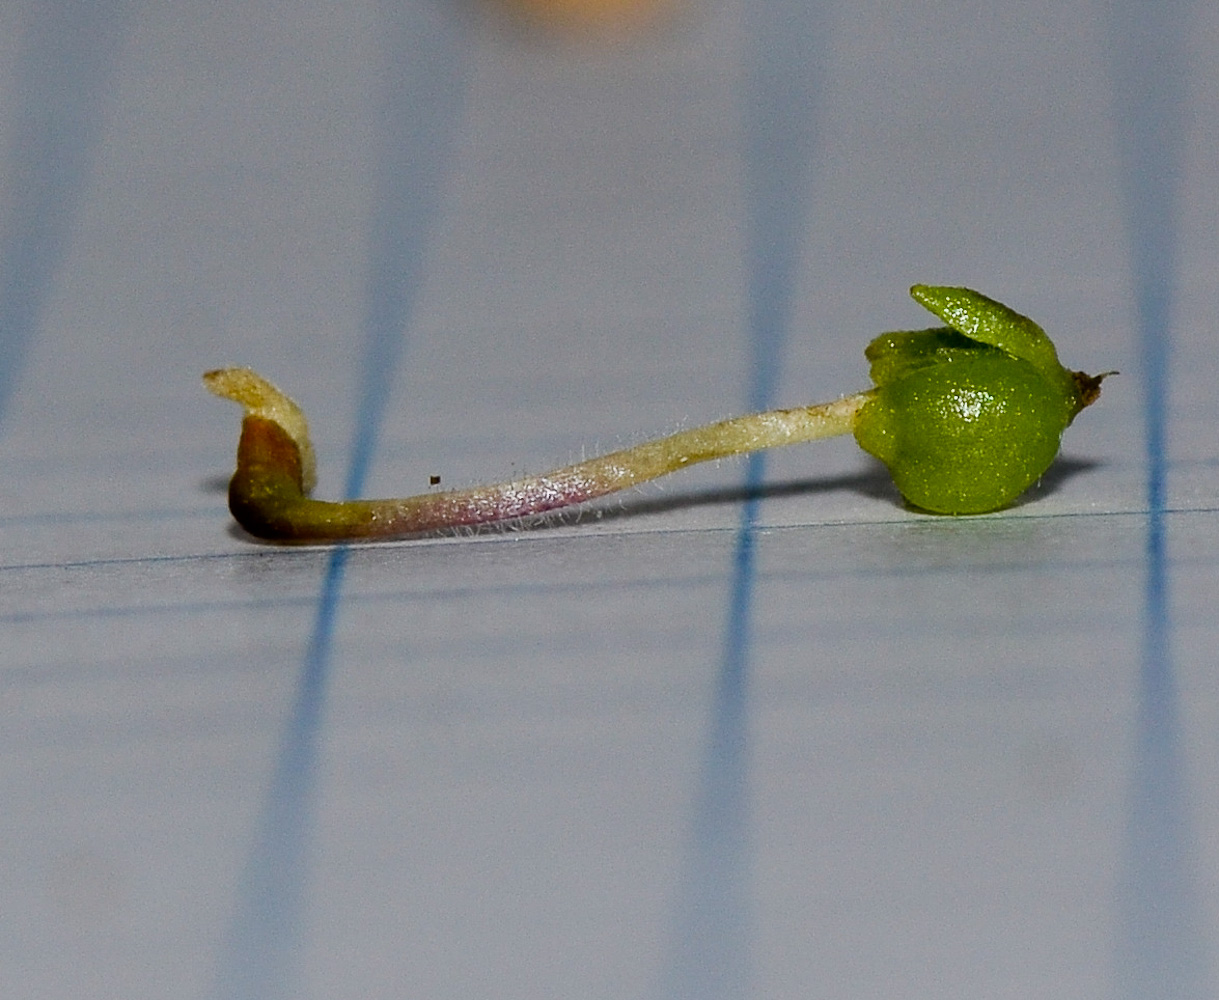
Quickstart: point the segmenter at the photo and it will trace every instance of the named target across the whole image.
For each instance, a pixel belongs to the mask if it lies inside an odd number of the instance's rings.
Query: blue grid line
[[[689,850],[679,891],[674,947],[665,976],[664,995],[712,1000],[737,1000],[749,995],[752,965],[750,883],[748,696],[752,650],[752,614],[756,588],[756,523],[766,463],[763,452],[749,455],[745,477],[746,497],[737,531],[727,613],[708,744],[704,753]],[[749,219],[747,237],[747,327],[749,354],[748,409],[757,411],[773,407],[789,328],[796,273],[804,237],[816,132],[815,104],[827,48],[824,5],[814,0],[779,0],[747,6],[745,17],[744,175]]]
[[[751,966],[750,925],[750,866],[748,744],[748,690],[755,580],[756,498],[746,501],[736,543],[723,652],[712,705],[710,737],[704,755],[693,821],[694,827],[680,897],[675,953],[672,957],[666,996],[689,998],[740,998],[748,995]]]
[[[18,112],[14,132],[14,161],[5,166],[8,207],[0,221],[0,372],[0,422],[5,416],[54,279],[65,256],[80,197],[86,183],[102,122],[102,110],[126,31],[126,17],[121,0],[50,0],[23,6],[23,12],[30,20],[21,36],[16,87]]]
[[[0,612],[0,624],[96,617],[132,617],[177,614],[189,615],[248,610],[272,610],[315,605],[318,596],[305,594],[154,604],[136,603],[85,608]],[[344,593],[344,600],[349,603],[400,602],[404,604],[450,602],[457,599],[482,598],[511,595],[541,599],[572,591],[572,583],[514,583],[481,587],[463,586],[413,591],[394,590]],[[802,582],[812,584],[853,580],[919,580],[941,576],[958,577],[963,567],[955,564],[904,567],[900,572],[878,567],[846,566],[812,570],[751,572],[751,579],[783,584]],[[1032,564],[1013,562],[964,567],[976,578],[1022,573],[1045,573],[1067,570],[1079,575],[1118,570],[1136,571],[1144,566],[1143,557],[1108,559],[1076,559]],[[697,586],[723,579],[720,574],[679,574],[629,581],[580,581],[579,590],[589,596]],[[1211,566],[1214,560],[1202,558],[1192,564]],[[747,565],[737,553],[733,565]],[[738,615],[729,614],[729,621],[737,620]]]
[[[747,71],[743,126],[745,134],[745,183],[749,216],[746,251],[750,369],[748,405],[751,410],[765,410],[773,405],[789,328],[796,274],[804,241],[816,142],[816,109],[822,67],[827,57],[828,0],[773,0],[769,3],[748,5],[746,15]],[[764,465],[751,465],[745,481],[754,487],[760,483]]]
[[[1181,739],[1175,667],[1172,654],[1171,583],[1166,544],[1168,378],[1172,349],[1173,308],[1179,241],[1175,217],[1187,118],[1187,80],[1184,59],[1188,10],[1184,0],[1128,0],[1114,8],[1110,29],[1120,157],[1130,234],[1140,362],[1143,380],[1147,511],[1145,534],[1143,637],[1138,687],[1136,743],[1130,794],[1126,870],[1123,878],[1118,966],[1118,996],[1141,1000],[1188,1000],[1210,996],[1203,919],[1197,895],[1198,880]]]
[[[187,563],[202,561],[242,561],[264,559],[308,558],[317,554],[317,550],[306,547],[269,547],[235,551],[117,557],[111,556],[77,560],[0,563],[0,573],[18,573],[26,571],[87,569],[111,566]],[[1146,524],[1147,510],[1134,511],[1049,511],[1043,514],[1021,514],[1016,516],[986,515],[984,520],[1015,522],[1076,519],[1099,520],[1136,518]],[[856,528],[900,525],[912,523],[909,518],[872,519],[854,521],[773,525],[768,531],[848,530]],[[1161,519],[1219,514],[1219,507],[1200,506],[1180,507],[1168,505],[1161,510]],[[665,534],[705,535],[739,531],[739,527],[698,526],[665,529]],[[427,546],[437,543],[449,544],[454,536],[437,536],[402,542],[398,547],[404,549]],[[478,537],[483,541],[522,544],[520,534],[500,535],[488,532]],[[895,567],[884,569],[886,575],[920,575],[929,571],[926,567]],[[555,535],[553,541],[571,544],[576,540],[606,537],[598,534],[579,533]],[[1196,565],[1209,561],[1186,551],[1172,560],[1176,566]],[[995,563],[970,568],[976,573],[1001,572],[1019,563]],[[1123,560],[1106,560],[1092,563],[1044,563],[1047,567],[1066,565],[1118,566],[1128,564]],[[657,533],[650,530],[622,532],[622,536],[639,537]],[[547,537],[540,528],[529,531],[540,539]],[[757,491],[759,499],[765,499],[767,491],[763,487]],[[474,544],[476,538],[462,539],[463,544]],[[1144,566],[1147,560],[1144,554],[1137,565]],[[377,547],[388,548],[390,543]]]
[[[321,730],[338,603],[347,549],[337,548],[330,559],[317,603],[317,616],[298,683],[295,702],[279,753],[255,844],[242,878],[242,903],[230,932],[230,951],[222,973],[220,993],[223,997],[251,998],[291,996],[296,952],[304,918],[303,898],[317,787],[318,734]]]
[[[389,97],[383,105],[370,237],[371,245],[358,410],[350,453],[345,495],[353,499],[363,491],[404,345],[402,333],[422,283],[428,239],[439,207],[453,131],[464,92],[461,51],[453,15],[442,4],[424,0],[406,3],[383,0],[379,7],[388,47],[382,65]]]
[[[425,257],[447,165],[447,155],[464,88],[461,51],[452,14],[437,3],[380,3],[384,52],[381,68],[384,87],[373,197],[364,337],[356,416],[345,491],[352,498],[363,491],[404,347],[404,334],[422,279]],[[296,996],[305,887],[316,796],[318,747],[333,656],[334,637],[350,550],[342,545],[331,552],[317,601],[315,620],[299,679],[296,704],[283,738],[260,829],[241,889],[241,899],[219,979],[219,996],[241,1000]]]
[[[276,610],[317,606],[317,594],[304,594],[155,604],[137,603],[83,608],[0,612],[0,625],[106,618],[136,618],[172,615],[190,616],[253,610]],[[348,604],[400,603],[406,605],[450,602],[454,600],[514,595],[542,600],[554,594],[571,592],[571,582],[529,584],[515,581],[509,584],[449,587],[414,591],[391,590],[344,592],[343,599]],[[901,568],[847,565],[818,569],[751,571],[751,578],[778,584],[803,583],[812,584],[863,579],[912,580],[958,575],[962,567],[956,564],[936,564]],[[1145,554],[1136,558],[1080,559],[1036,563],[1006,562],[967,567],[973,576],[981,577],[1019,573],[1045,573],[1067,570],[1079,575],[1126,570],[1136,572],[1145,567]],[[723,578],[718,574],[680,574],[629,581],[580,581],[580,592],[590,595],[686,588],[711,584]],[[1212,566],[1210,557],[1176,559],[1178,565]],[[70,564],[44,564],[28,567],[34,570],[57,570],[75,568]],[[120,565],[140,560],[116,560]],[[93,564],[79,564],[78,568],[91,568]],[[201,557],[220,560],[225,556]]]

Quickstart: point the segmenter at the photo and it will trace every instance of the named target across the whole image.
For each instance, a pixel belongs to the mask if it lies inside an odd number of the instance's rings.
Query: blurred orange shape
[[[682,0],[507,0],[508,6],[529,21],[566,34],[607,37],[631,35],[644,31],[669,19],[680,4]]]

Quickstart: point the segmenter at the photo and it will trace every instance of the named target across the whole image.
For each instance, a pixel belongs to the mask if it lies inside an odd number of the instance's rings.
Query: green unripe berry
[[[961,514],[988,511],[1005,506],[1035,482],[1055,458],[1068,418],[1061,394],[1031,364],[986,347],[935,365],[918,368],[883,386],[861,413],[854,433],[860,446],[886,463],[899,490],[913,505],[938,513]]]
[[[1044,473],[1058,453],[1062,432],[1099,390],[1099,380],[1066,370],[1059,362],[1054,346],[1039,326],[992,299],[967,289],[914,286],[911,295],[948,323],[949,327],[884,334],[872,341],[866,352],[877,391],[858,416],[854,433],[860,446],[886,464],[899,490],[911,504],[935,513],[966,514],[996,510],[1012,502]]]

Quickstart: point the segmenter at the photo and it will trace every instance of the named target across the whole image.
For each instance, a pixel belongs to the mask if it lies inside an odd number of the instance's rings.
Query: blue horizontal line
[[[125,511],[78,511],[56,512],[44,511],[14,515],[0,516],[0,529],[33,525],[129,523],[143,521],[199,520],[205,518],[217,518],[223,515],[216,506],[182,508],[155,508]]]
[[[403,551],[434,548],[441,545],[520,544],[539,542],[571,544],[578,541],[657,535],[679,536],[736,533],[739,529],[734,526],[705,526],[590,533],[571,525],[555,525],[514,532],[487,530],[467,535],[442,534],[353,547],[352,552]],[[54,562],[17,562],[0,565],[0,573],[57,569],[76,569],[108,566],[154,564],[211,560],[282,559],[328,557],[329,549],[317,546],[285,546],[250,543],[248,551],[114,557]],[[961,524],[1042,522],[1071,519],[1094,519],[1137,518],[1144,523],[1149,511],[1143,507],[1126,510],[1104,511],[1057,511],[1044,513],[992,514],[961,520]],[[768,525],[759,525],[755,530],[763,534],[791,531],[828,531],[859,528],[948,523],[946,518],[928,516]],[[1168,506],[1162,509],[1162,515],[1174,517],[1205,516],[1219,513],[1219,506]],[[1188,561],[1177,557],[1174,562]]]
[[[958,563],[914,566],[889,566],[878,568],[840,566],[829,569],[757,572],[757,580],[768,583],[813,582],[852,579],[904,579],[959,575],[964,569],[977,576],[996,576],[1022,572],[1043,575],[1067,571],[1092,573],[1102,569],[1125,568],[1136,569],[1143,564],[1138,553],[1123,559],[1073,559],[1062,562],[1008,562],[963,566]],[[717,573],[658,577],[627,582],[609,581],[586,581],[574,585],[569,581],[529,584],[515,583],[482,587],[445,587],[432,590],[363,592],[347,590],[345,603],[403,602],[412,604],[450,601],[474,596],[491,597],[503,594],[540,597],[577,590],[583,593],[634,592],[723,582]],[[317,597],[312,593],[268,598],[117,606],[82,609],[0,613],[0,623],[14,624],[87,618],[132,617],[183,614],[188,615],[235,611],[315,606]],[[1179,564],[1209,566],[1219,560],[1201,557],[1178,560]],[[71,565],[34,565],[37,570],[58,570],[75,568]],[[92,568],[103,564],[77,564],[76,568]]]

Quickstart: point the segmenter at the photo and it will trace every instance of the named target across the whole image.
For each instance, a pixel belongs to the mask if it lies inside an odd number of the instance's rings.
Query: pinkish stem
[[[316,543],[395,538],[534,515],[588,501],[705,461],[733,456],[760,449],[803,442],[850,432],[860,409],[873,395],[869,390],[825,404],[747,415],[680,432],[539,475],[498,484],[396,499],[329,502],[310,499],[312,450],[300,408],[265,380],[244,368],[209,372],[204,381],[214,393],[241,403],[246,410],[236,472],[230,485],[230,506],[236,519],[254,536],[277,541]]]

